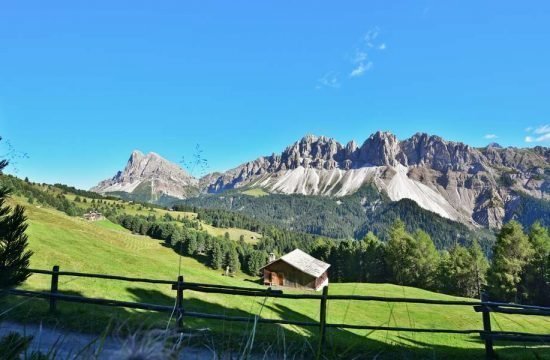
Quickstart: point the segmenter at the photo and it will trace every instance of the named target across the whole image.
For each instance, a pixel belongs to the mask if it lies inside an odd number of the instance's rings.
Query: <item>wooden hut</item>
[[[99,212],[95,211],[91,211],[83,215],[83,218],[89,221],[94,221],[101,220],[104,218],[102,214]]]
[[[261,269],[263,273],[263,279],[264,285],[271,286],[280,286],[304,289],[318,290],[327,285],[328,285],[328,276],[327,271],[330,265],[313,257],[299,249],[296,249],[291,252],[282,256],[278,259],[271,261]]]

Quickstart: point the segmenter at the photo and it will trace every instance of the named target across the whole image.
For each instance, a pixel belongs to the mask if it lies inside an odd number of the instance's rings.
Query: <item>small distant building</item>
[[[91,211],[83,215],[84,219],[88,220],[89,221],[94,221],[101,220],[104,218],[102,214],[99,212],[95,211]]]
[[[298,248],[283,256],[278,259],[272,259],[275,257],[270,255],[270,262],[260,269],[263,273],[263,284],[269,286],[280,286],[303,289],[319,290],[328,284],[328,276],[327,271],[331,265],[313,257]]]

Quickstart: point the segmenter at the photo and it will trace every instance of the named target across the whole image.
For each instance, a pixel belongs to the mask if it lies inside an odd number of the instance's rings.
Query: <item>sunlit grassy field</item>
[[[174,218],[180,217],[190,219],[196,219],[198,214],[191,212],[173,211],[157,208],[149,208],[142,205],[121,200],[102,200],[110,205],[114,203],[123,206],[123,212],[130,215],[141,215],[143,216],[154,215],[158,218],[162,218],[165,214],[169,214]],[[213,236],[224,236],[226,232],[229,234],[231,240],[237,241],[241,238],[241,234],[244,238],[245,242],[253,244],[257,242],[262,236],[255,232],[244,229],[232,228],[218,228],[205,223],[201,221],[202,229],[204,230]],[[93,206],[91,198],[86,198],[81,196],[80,199],[86,199],[87,203],[79,202],[75,202],[76,205],[84,209],[86,209]],[[73,194],[65,194],[66,198],[72,201],[77,197]]]
[[[260,188],[252,188],[242,191],[243,194],[256,197],[259,197],[268,195],[268,193],[264,190]]]
[[[176,280],[181,265],[181,273],[187,281],[254,287],[259,287],[257,279],[242,275],[227,277],[220,271],[211,270],[198,260],[186,257],[180,257],[157,240],[133,234],[107,220],[91,222],[68,216],[58,211],[26,204],[29,221],[28,235],[31,249],[34,253],[30,263],[33,268],[50,269],[54,265],[59,265],[61,270],[113,274],[128,276]],[[477,336],[411,333],[407,332],[375,332],[335,329],[328,332],[329,349],[337,349],[339,357],[354,354],[385,355],[389,357],[484,358],[483,344]],[[329,301],[328,306],[328,322],[339,323],[381,325],[422,328],[482,329],[481,316],[470,307],[460,306],[447,307],[430,305],[347,301]],[[55,316],[48,315],[46,301],[10,297],[2,307],[16,307],[3,316],[28,321],[44,321],[67,326],[83,331],[100,331],[112,320],[132,325],[166,326],[169,315],[96,306],[59,303],[59,313]],[[309,300],[269,299],[198,293],[186,290],[184,306],[186,310],[242,316],[260,315],[265,318],[277,318],[316,322],[319,318],[319,301]],[[168,286],[118,282],[106,280],[60,277],[59,290],[85,296],[173,305],[175,293]],[[330,284],[330,294],[357,294],[394,297],[413,297],[437,299],[453,299],[457,298],[418,289],[387,284]],[[258,341],[269,341],[276,337],[290,343],[307,341],[315,348],[317,329],[288,326],[281,328],[266,323],[257,327]],[[493,315],[493,329],[550,334],[550,319],[539,317],[499,315]],[[239,324],[227,322],[185,319],[186,325],[193,329],[207,328],[217,335],[216,339],[231,343],[242,342],[242,334],[249,331],[250,324]],[[520,343],[504,349],[499,344],[498,353],[503,358],[550,358],[550,348],[523,349]],[[49,290],[50,278],[44,275],[32,275],[22,287],[35,290]]]

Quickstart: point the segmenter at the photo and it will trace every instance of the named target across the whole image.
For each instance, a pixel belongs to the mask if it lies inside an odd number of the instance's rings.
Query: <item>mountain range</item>
[[[116,195],[121,197],[144,202],[162,203],[190,197],[198,195],[198,180],[189,175],[186,171],[176,164],[172,163],[153,152],[146,155],[139,151],[135,150],[131,155],[124,170],[118,172],[113,178],[102,181],[90,190],[98,193]]]
[[[495,143],[480,149],[458,142],[447,141],[438,136],[419,133],[401,141],[389,132],[377,132],[367,138],[360,146],[353,141],[344,145],[329,137],[308,135],[288,147],[279,154],[259,157],[226,172],[209,174],[199,179],[194,178],[178,166],[153,153],[145,155],[137,151],[133,152],[124,170],[119,172],[112,178],[101,182],[91,190],[99,193],[116,195],[135,200],[169,204],[178,200],[200,197],[232,191],[258,188],[269,194],[319,196],[337,200],[356,193],[365,186],[372,186],[391,201],[410,199],[423,209],[433,212],[446,219],[476,227],[498,228],[516,213],[525,196],[545,203],[550,201],[550,149],[546,147],[524,148],[504,148]]]

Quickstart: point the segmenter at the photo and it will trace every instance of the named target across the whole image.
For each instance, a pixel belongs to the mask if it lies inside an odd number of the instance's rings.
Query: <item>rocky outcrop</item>
[[[179,199],[183,199],[198,193],[198,181],[177,165],[170,162],[164,159],[156,153],[150,153],[146,155],[136,150],[131,155],[124,170],[118,172],[113,178],[102,181],[90,190],[104,194],[121,192],[135,195],[142,199],[153,202],[163,197],[167,197]]]
[[[373,183],[393,200],[405,198],[413,199],[421,206],[453,220],[490,227],[497,227],[501,225],[506,212],[506,205],[520,192],[539,198],[550,200],[549,162],[550,154],[548,148],[540,147],[529,149],[503,148],[497,143],[480,149],[458,142],[447,141],[438,136],[420,133],[400,142],[392,133],[378,132],[369,137],[359,148],[354,141],[344,146],[330,137],[308,135],[285,149],[281,154],[261,157],[204,182],[206,192],[214,192],[243,187],[259,187],[273,193],[337,196],[343,196],[353,193],[366,183]]]
[[[261,157],[225,172],[209,174],[199,180],[193,178],[178,166],[153,153],[145,155],[138,151],[133,152],[125,169],[92,189],[101,193],[121,192],[140,196],[147,201],[157,201],[160,196],[181,199],[196,195],[199,191],[209,193],[246,187],[258,187],[273,193],[333,196],[338,197],[352,194],[366,184],[373,184],[393,201],[409,197],[423,207],[447,218],[465,223],[490,227],[500,227],[520,193],[550,201],[550,149],[541,146],[530,149],[504,148],[497,144],[492,144],[484,148],[475,148],[459,142],[446,141],[440,137],[419,133],[400,142],[393,134],[386,132],[373,133],[360,147],[353,141],[343,145],[330,137],[307,135],[279,153]]]
[[[377,132],[367,139],[359,150],[359,160],[364,167],[364,165],[383,166],[395,166],[399,163],[398,156],[400,151],[399,142],[393,134],[386,132]]]

